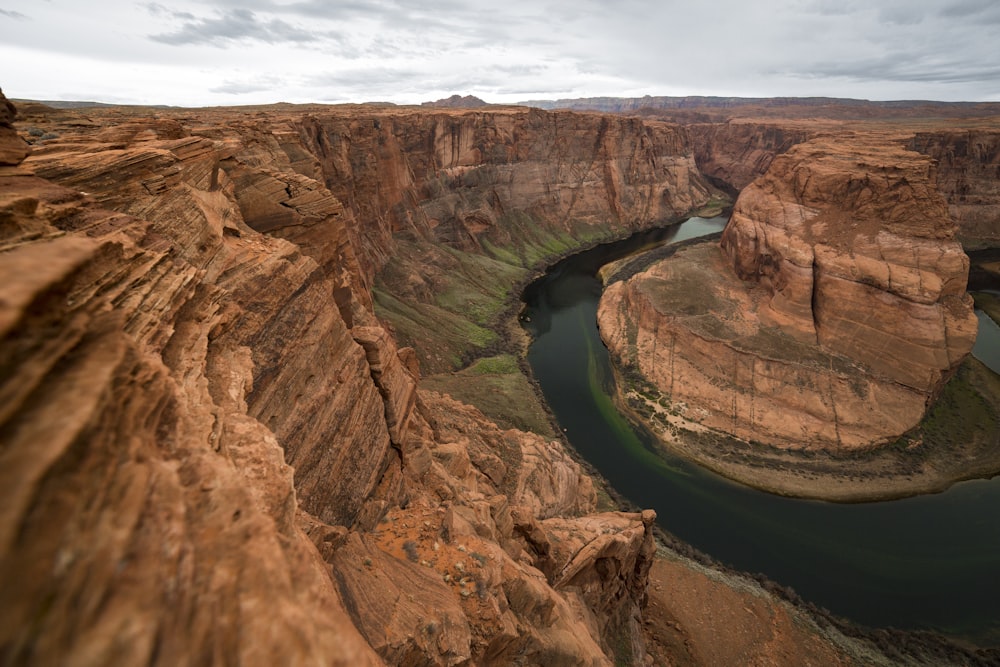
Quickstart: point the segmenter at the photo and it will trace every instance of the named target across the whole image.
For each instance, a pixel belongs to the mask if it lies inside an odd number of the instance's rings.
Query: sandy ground
[[[648,650],[656,665],[688,666],[757,665],[779,666],[784,665],[829,667],[878,663],[877,657],[864,655],[864,646],[839,648],[809,619],[786,603],[776,600],[751,582],[708,570],[670,553],[661,551],[654,563],[650,575],[649,597],[644,626]]]

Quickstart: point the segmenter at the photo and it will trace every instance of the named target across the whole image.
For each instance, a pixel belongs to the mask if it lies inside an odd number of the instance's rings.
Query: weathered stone
[[[419,368],[414,351],[398,345],[371,311],[369,260],[388,250],[323,182],[326,153],[314,157],[301,123],[220,123],[207,112],[203,124],[164,118],[132,118],[114,126],[70,125],[36,151],[28,167],[70,189],[22,171],[0,175],[3,350],[4,502],[0,522],[4,623],[0,651],[11,662],[102,664],[150,662],[164,664],[226,659],[249,664],[457,664],[508,664],[520,655],[545,664],[609,664],[598,633],[577,596],[560,594],[529,562],[519,562],[511,502],[542,517],[591,511],[595,498],[591,481],[559,445],[531,434],[500,430],[477,411],[444,397],[416,392]],[[376,537],[403,506],[422,515],[463,568],[447,583]],[[504,589],[531,591],[519,607],[506,598]],[[429,609],[444,622],[426,634]],[[532,625],[538,609],[548,609],[546,626]],[[422,124],[429,114],[404,121]]]
[[[16,116],[16,110],[13,104],[8,101],[0,89],[0,166],[17,166],[30,154],[30,148],[25,141],[20,138],[13,127],[13,123]]]
[[[668,395],[683,419],[745,439],[796,448],[858,448],[893,439],[914,425],[973,344],[977,324],[965,291],[969,263],[957,241],[943,198],[935,191],[931,161],[890,143],[843,138],[806,141],[776,158],[767,173],[743,190],[721,241],[723,256],[710,246],[686,250],[630,280],[608,288],[599,313],[602,334],[615,353]]]
[[[936,160],[938,187],[947,200],[950,214],[957,224],[957,235],[967,249],[1000,246],[1000,132],[993,127],[965,130],[943,130],[919,132],[908,142],[908,148],[930,156]]]
[[[250,352],[208,334],[230,317],[226,291],[203,282],[205,274],[176,255],[170,256],[159,238],[149,235],[149,223],[89,207],[79,195],[30,176],[14,180],[20,194],[37,198],[37,225],[57,238],[9,247],[0,255],[3,380],[3,512],[0,517],[1,654],[12,663],[59,664],[189,663],[224,656],[245,664],[379,664],[378,659],[350,621],[314,547],[295,524],[296,507],[292,473],[272,432],[246,414],[245,393],[251,377]],[[85,218],[92,233],[60,236],[51,233]],[[65,202],[77,203],[72,216],[60,217]]]

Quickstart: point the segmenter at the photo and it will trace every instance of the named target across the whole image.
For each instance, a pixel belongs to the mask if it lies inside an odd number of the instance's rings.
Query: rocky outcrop
[[[327,154],[310,154],[317,121],[251,117],[236,111],[146,118],[115,109],[89,111],[91,123],[60,126],[22,167],[2,167],[0,186],[1,360],[3,491],[0,518],[0,655],[11,664],[172,664],[231,661],[246,664],[509,664],[521,659],[540,664],[612,664],[621,644],[631,648],[619,661],[639,665],[644,657],[638,629],[652,540],[650,515],[596,515],[594,484],[557,442],[492,425],[481,413],[448,398],[418,391],[419,369],[413,350],[400,347],[371,311],[372,263],[408,232],[354,214],[383,204],[343,206],[326,182]],[[552,545],[571,538],[586,549],[569,554]],[[373,194],[379,186],[364,181],[355,189]],[[425,111],[411,122],[436,124]]]
[[[216,208],[225,201],[205,192],[190,217],[201,216],[204,237],[214,241],[210,252],[191,254],[186,218],[171,228],[96,207],[87,197],[22,171],[0,177],[2,209],[3,372],[3,512],[0,516],[0,595],[4,621],[0,636],[0,655],[11,664],[173,664],[230,660],[248,664],[381,664],[380,660],[351,622],[315,548],[298,527],[292,473],[274,431],[247,414],[246,394],[254,382],[254,358],[244,336],[268,336],[267,326],[253,328],[240,304],[240,282],[218,280],[253,257],[255,267],[241,276],[252,289],[254,275],[307,278],[309,262],[283,241],[225,235],[223,229],[247,230],[233,218],[225,228]]]
[[[0,90],[0,166],[17,166],[29,154],[30,149],[26,142],[19,137],[13,126],[13,122],[16,115],[16,109],[3,95]]]
[[[937,162],[938,187],[948,201],[949,211],[958,226],[957,235],[967,249],[1000,246],[1000,130],[981,128],[967,130],[946,130],[919,132],[907,143],[909,148],[933,157]]]
[[[11,664],[172,664],[234,662],[246,664],[599,665],[648,663],[642,631],[653,545],[653,513],[598,512],[594,483],[557,440],[495,426],[476,409],[420,388],[421,350],[413,350],[380,317],[392,297],[423,327],[446,329],[448,312],[483,311],[534,264],[588,242],[671,218],[707,201],[712,190],[696,172],[685,132],[661,123],[512,109],[469,112],[365,107],[142,111],[110,108],[35,114],[40,134],[25,165],[0,165],[0,357],[5,371],[0,378],[0,475],[0,657]],[[922,272],[915,288],[894,260],[890,291],[920,296],[929,288]],[[25,149],[1,134],[0,155],[17,164]],[[758,288],[768,311],[781,312],[768,290]],[[852,271],[830,260],[830,276]]]
[[[470,95],[460,96],[462,95],[454,94],[447,98],[443,98],[435,101],[421,103],[423,107],[453,108],[479,108],[489,106],[489,104],[476,96]]]
[[[870,138],[841,138],[806,141],[775,159],[768,173],[743,190],[721,241],[722,254],[710,247],[689,249],[633,278],[608,288],[599,313],[602,334],[614,354],[669,396],[675,413],[687,420],[747,440],[794,448],[854,449],[893,439],[913,426],[975,341],[976,323],[965,288],[969,262],[957,241],[944,201],[935,189],[932,161],[893,144],[880,144]]]
[[[720,243],[740,279],[757,282],[771,292],[765,318],[804,339],[846,356],[901,384],[932,395],[971,348],[976,329],[966,288],[969,261],[955,238],[955,227],[935,186],[935,173],[931,161],[892,145],[873,145],[869,138],[814,140],[779,158],[766,175],[743,193]]]
[[[411,111],[394,108],[353,113],[314,114],[297,121],[307,150],[318,158],[325,186],[344,204],[354,232],[364,284],[374,284],[378,312],[392,327],[398,343],[413,347],[428,374],[452,370],[495,339],[489,329],[514,287],[528,278],[528,269],[583,244],[626,235],[636,229],[676,218],[708,202],[714,190],[698,173],[684,132],[672,125],[633,119],[510,108],[485,111]]]

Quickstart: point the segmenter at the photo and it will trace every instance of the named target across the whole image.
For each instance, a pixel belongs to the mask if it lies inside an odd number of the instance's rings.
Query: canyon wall
[[[969,262],[956,239],[944,198],[936,191],[934,167],[930,159],[873,136],[810,139],[774,159],[767,173],[742,190],[718,250],[708,247],[690,249],[606,290],[599,313],[602,334],[614,354],[665,393],[689,421],[741,438],[789,448],[853,449],[892,439],[914,426],[974,342],[977,324],[965,291]]]
[[[52,113],[39,104],[20,123],[21,135],[37,137],[32,156],[11,125],[13,111],[0,96],[0,310],[2,314],[0,449],[6,483],[0,486],[0,658],[12,664],[196,663],[393,665],[524,664],[571,665],[644,664],[643,617],[653,549],[653,513],[598,512],[593,481],[555,440],[495,426],[474,408],[420,388],[420,372],[452,368],[500,309],[510,290],[540,263],[592,242],[675,218],[711,201],[716,193],[696,168],[691,133],[661,122],[522,109],[489,109],[473,112],[369,107],[175,110],[101,109]],[[775,132],[756,139],[737,127],[712,132],[717,157],[749,141],[753,170],[762,170],[798,136]],[[936,288],[924,269],[892,260],[891,291],[924,297]],[[771,317],[796,290],[769,276],[777,290],[757,289]],[[736,158],[716,157],[715,178],[737,180]],[[854,270],[832,260],[823,265],[833,281]],[[849,324],[821,308],[832,333]],[[634,305],[643,322],[661,312]]]
[[[419,389],[419,366],[414,350],[399,346],[372,311],[371,287],[400,238],[433,232],[426,216],[406,227],[399,198],[412,203],[417,186],[394,186],[389,171],[404,182],[419,160],[455,155],[448,169],[465,169],[473,154],[457,133],[455,147],[419,150],[402,162],[370,158],[377,170],[349,186],[333,178],[336,151],[311,150],[336,135],[345,120],[219,110],[152,113],[101,109],[94,117],[73,114],[30,118],[57,136],[37,143],[31,157],[3,117],[0,199],[3,330],[3,512],[0,516],[0,654],[7,663],[95,665],[116,663],[369,664],[642,664],[642,611],[653,548],[653,513],[597,513],[593,482],[556,442],[516,430],[501,431],[473,408]],[[625,224],[632,224],[633,197],[586,203],[580,194],[580,221],[617,200]],[[594,167],[607,177],[591,189],[609,192],[618,182],[610,164]],[[658,201],[641,204],[650,216],[665,214],[662,191],[649,187]],[[436,127],[441,117],[422,111],[411,122]],[[572,195],[546,193],[545,201],[577,202]],[[355,191],[342,203],[333,186]],[[577,165],[565,169],[590,178],[594,173]],[[340,147],[366,145],[343,135]],[[562,225],[578,219],[551,214]],[[640,131],[633,144],[652,140]]]
[[[930,128],[915,132],[908,130],[906,121],[896,118],[882,128],[880,141],[900,142],[910,150],[930,156],[936,164],[936,186],[947,202],[950,215],[957,226],[956,236],[967,250],[995,247],[1000,243],[1000,133],[987,121],[968,121],[969,129],[954,129],[939,122],[922,123]],[[758,118],[732,118],[722,122],[685,124],[684,128],[688,133],[698,169],[717,186],[732,192],[738,192],[765,173],[775,158],[797,144],[818,136],[842,136],[860,124],[835,123],[829,120],[769,120]]]
[[[517,297],[511,291],[547,260],[598,240],[625,236],[636,229],[673,220],[708,202],[715,191],[697,171],[685,133],[673,125],[627,118],[508,109],[471,112],[377,110],[361,109],[346,113],[313,114],[298,122],[304,148],[318,159],[324,183],[358,223],[359,255],[365,278],[373,283],[378,314],[391,325],[397,341],[414,347],[426,372],[451,371],[495,341],[496,318],[508,300]]]
[[[947,199],[950,213],[958,225],[958,238],[968,250],[1000,245],[1000,130],[981,128],[964,130],[943,130],[918,132],[907,142],[909,148],[936,159],[938,174],[938,187]]]
[[[577,235],[621,235],[648,223],[670,220],[704,203],[709,193],[693,162],[685,133],[675,126],[629,118],[566,113],[555,114],[526,109],[468,113],[412,113],[391,111],[309,117],[302,122],[310,152],[319,157],[329,189],[366,225],[365,265],[376,271],[398,255],[393,236],[433,241],[463,250],[483,251],[486,243],[517,253],[530,238],[532,231],[517,229],[514,214],[527,215],[541,233]]]
[[[789,150],[793,145],[803,142],[814,133],[804,127],[788,124],[773,124],[756,121],[733,120],[723,123],[703,123],[687,125],[686,129],[690,136],[698,169],[715,183],[737,193],[767,171],[776,156]]]

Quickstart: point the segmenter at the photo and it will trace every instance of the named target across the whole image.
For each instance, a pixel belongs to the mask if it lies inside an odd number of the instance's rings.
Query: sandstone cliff
[[[754,121],[731,120],[724,123],[712,123],[690,124],[686,128],[690,136],[698,169],[720,186],[736,191],[741,190],[767,171],[776,156],[789,150],[793,145],[803,142],[813,133],[806,128],[785,123],[777,124]]]
[[[493,322],[516,284],[523,282],[539,263],[596,240],[626,235],[637,228],[674,219],[707,202],[714,191],[697,171],[685,133],[672,125],[633,119],[521,109],[498,109],[485,112],[429,111],[418,113],[392,110],[313,115],[299,124],[305,148],[318,159],[324,183],[348,210],[365,242],[357,245],[365,280],[374,280],[377,312],[393,326],[397,341],[415,347],[422,365],[428,372],[451,370],[473,351],[494,341]]]
[[[919,124],[930,129],[913,132],[904,121],[897,119],[882,130],[884,140],[901,141],[908,149],[933,157],[936,167],[936,187],[947,201],[950,215],[957,226],[956,235],[966,249],[990,248],[1000,243],[1000,134],[989,120],[967,120],[968,129],[954,129],[937,120]],[[765,173],[773,160],[796,144],[821,135],[838,136],[848,132],[842,124],[829,121],[787,119],[733,118],[722,122],[685,124],[699,170],[717,186],[732,191],[739,191]]]
[[[615,355],[663,391],[686,420],[738,437],[791,448],[853,449],[892,439],[916,424],[949,375],[971,348],[977,325],[965,290],[969,263],[956,239],[944,200],[936,190],[931,160],[871,136],[809,140],[776,157],[767,173],[742,191],[718,251],[710,246],[691,249],[607,290],[599,312],[602,335]]]
[[[21,167],[25,151],[2,118],[0,196],[3,327],[3,512],[0,516],[0,655],[9,663],[104,665],[238,662],[242,664],[583,664],[640,663],[644,654],[639,626],[652,550],[652,514],[596,514],[593,484],[559,443],[518,431],[502,431],[469,406],[418,389],[419,368],[413,349],[400,348],[374,315],[369,288],[401,231],[381,215],[413,193],[382,182],[359,182],[377,201],[343,206],[327,181],[330,153],[311,154],[321,121],[223,111],[150,115],[102,109],[96,121],[60,124]],[[412,121],[434,127],[434,116],[424,112]]]
[[[949,209],[958,226],[958,237],[967,249],[1000,246],[1000,130],[980,128],[966,130],[946,130],[919,132],[907,143],[909,148],[933,157],[937,163],[939,188],[948,201]]]
[[[684,131],[656,122],[521,110],[469,112],[371,108],[140,110],[107,109],[35,114],[31,158],[0,115],[0,253],[4,414],[0,417],[3,511],[0,515],[0,657],[11,664],[483,664],[643,664],[646,584],[653,556],[652,513],[597,512],[594,484],[557,441],[494,426],[472,407],[420,388],[420,360],[448,367],[455,361],[432,347],[447,334],[462,338],[496,312],[501,296],[535,264],[581,245],[679,215],[709,199],[712,190],[697,172]],[[669,622],[686,639],[677,656],[726,654],[703,644],[728,642],[729,616],[717,613],[712,623],[694,613],[690,622]],[[771,636],[771,598],[753,603],[751,627]],[[708,616],[725,607],[693,589],[685,591]],[[426,347],[418,351],[399,344],[403,334]],[[825,642],[819,655],[839,657]],[[732,655],[750,655],[735,641]],[[395,332],[375,314],[391,316]]]

